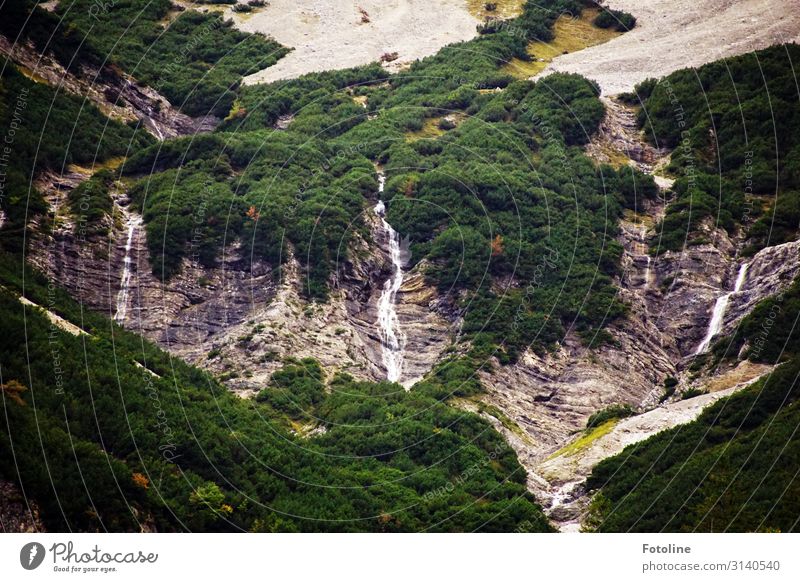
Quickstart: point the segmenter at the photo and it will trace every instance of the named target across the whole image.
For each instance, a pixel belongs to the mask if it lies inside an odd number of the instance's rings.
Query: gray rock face
[[[37,233],[30,243],[27,256],[28,261],[70,291],[76,299],[91,309],[112,316],[114,303],[121,276],[118,266],[122,265],[124,253],[124,240],[120,241],[120,221],[107,216],[98,227],[109,230],[108,236],[93,233],[92,229],[70,214],[67,202],[67,194],[90,176],[89,172],[76,168],[59,175],[47,173],[38,178],[35,185],[44,195],[51,208],[51,229],[33,228]]]
[[[741,292],[733,294],[730,298],[724,319],[721,334],[727,334],[764,298],[778,293],[786,289],[800,273],[800,241],[793,241],[784,244],[766,248],[757,253],[752,259],[747,260],[749,264],[746,277]]]
[[[655,284],[659,291],[648,296],[658,329],[675,343],[680,357],[692,355],[706,333],[716,299],[732,285],[738,269],[735,257],[737,246],[724,231],[709,228],[709,237],[713,244],[690,246],[680,252],[668,252],[654,259]]]
[[[581,444],[571,440],[571,445],[551,455],[537,464],[537,472],[550,486],[543,498],[550,502],[548,513],[564,532],[580,529],[580,518],[589,503],[581,484],[597,464],[604,459],[622,452],[625,447],[644,440],[657,433],[694,420],[708,406],[718,400],[748,386],[771,371],[774,367],[743,361],[738,366],[719,375],[719,386],[707,385],[708,393],[689,399],[668,403],[632,417],[610,422],[608,426],[596,430],[594,438],[586,438]]]
[[[601,97],[606,113],[597,131],[592,137],[585,149],[588,156],[601,163],[607,163],[613,166],[626,165],[631,165],[644,172],[652,174],[668,162],[670,152],[666,149],[654,147],[642,138],[642,134],[637,125],[635,112],[632,108],[613,98]],[[671,185],[671,179],[662,185]]]
[[[444,349],[450,345],[460,326],[460,314],[452,305],[450,298],[441,297],[433,286],[426,283],[425,272],[432,266],[426,261],[421,261],[406,273],[396,299],[396,310],[405,342],[403,370],[399,381],[406,387],[421,379],[436,363]],[[359,241],[351,252],[351,256],[362,257],[346,264],[340,286],[344,294],[349,323],[358,335],[369,362],[368,368],[371,379],[385,379],[386,373],[381,364],[381,343],[377,324],[378,318],[377,305],[384,283],[391,275],[391,262],[388,255],[388,242],[377,220],[368,212],[367,217],[373,242]]]
[[[383,284],[390,274],[387,243],[373,224],[374,241],[358,239],[332,281],[332,295],[326,303],[309,303],[301,297],[300,264],[292,257],[281,270],[243,256],[237,243],[227,246],[214,269],[185,258],[180,272],[165,282],[152,275],[144,227],[138,221],[131,236],[129,294],[121,324],[152,339],[176,355],[220,375],[232,389],[246,396],[264,387],[285,357],[314,357],[330,372],[343,371],[363,380],[384,380],[376,306]],[[85,306],[114,318],[118,310],[130,220],[135,217],[122,190],[115,191],[117,202],[113,218],[106,220],[109,235],[86,235],[66,207],[66,194],[89,175],[76,172],[63,177],[45,176],[38,182],[56,217],[51,233],[40,232],[30,246],[29,261],[73,293]],[[396,307],[407,348],[401,383],[408,387],[428,372],[451,342],[460,324],[459,313],[425,281],[424,272],[429,266],[423,261],[406,274]]]
[[[237,245],[227,247],[215,268],[208,268],[186,259],[180,273],[168,281],[160,281],[152,274],[144,229],[139,221],[132,234],[129,252],[131,273],[125,315],[119,323],[159,343],[174,353],[195,361],[209,350],[208,345],[225,330],[242,322],[250,312],[265,305],[276,293],[270,266],[261,262],[251,262],[241,254]],[[114,318],[117,313],[117,302],[121,287],[129,220],[136,214],[128,208],[124,193],[118,190],[114,218],[107,221],[109,235],[85,234],[79,222],[67,212],[65,202],[68,189],[79,183],[79,177],[66,183],[63,179],[57,185],[39,182],[54,211],[55,225],[50,234],[40,233],[31,243],[28,256],[29,261],[67,289],[89,308]]]
[[[722,232],[710,229],[707,234],[716,244],[691,246],[681,253],[669,253],[647,261],[647,227],[661,211],[653,204],[648,209],[650,221],[622,221],[619,241],[625,250],[622,261],[623,273],[619,281],[621,298],[631,307],[626,318],[608,327],[616,342],[590,351],[575,337],[567,336],[556,353],[540,357],[529,352],[517,363],[480,374],[488,393],[480,398],[510,420],[511,426],[483,413],[511,443],[529,474],[528,485],[543,504],[552,521],[568,530],[577,528],[585,504],[580,483],[596,463],[622,448],[594,448],[591,457],[580,456],[581,463],[564,462],[556,472],[549,456],[580,437],[590,415],[613,404],[626,404],[640,412],[659,407],[666,376],[678,378],[682,386],[690,384],[683,371],[706,332],[715,300],[731,290],[741,261],[735,257],[739,245]],[[731,296],[722,331],[728,333],[759,301],[786,288],[800,272],[800,241],[764,249],[751,259],[747,280],[741,292]],[[759,368],[744,375],[716,369],[713,376],[693,381],[692,385],[715,392],[736,384],[742,386],[765,371]]]

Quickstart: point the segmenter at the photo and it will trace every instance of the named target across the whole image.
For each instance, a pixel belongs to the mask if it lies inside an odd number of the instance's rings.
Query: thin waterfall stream
[[[731,296],[741,291],[746,280],[749,263],[743,263],[740,267],[738,272],[733,291],[720,296],[716,301],[713,310],[712,315],[706,335],[695,351],[695,355],[699,355],[708,349],[714,337],[721,331],[724,320],[724,316]]]
[[[648,289],[650,286],[651,272],[651,267],[652,259],[649,253],[647,242],[647,226],[643,224],[641,228],[640,235],[646,258],[646,267],[645,271],[644,280],[645,289]]]
[[[382,352],[382,362],[386,370],[388,381],[398,382],[402,374],[405,343],[405,337],[402,331],[396,309],[396,298],[403,281],[403,269],[407,260],[406,254],[401,247],[400,236],[385,219],[386,207],[381,199],[374,208],[376,215],[380,218],[383,230],[386,234],[392,266],[392,274],[385,282],[377,305],[378,315],[377,326],[381,340]],[[385,177],[384,173],[379,173],[379,196],[383,193],[385,184]]]
[[[142,224],[142,219],[137,215],[133,214],[128,218],[127,225],[127,235],[120,287],[116,299],[115,313],[112,319],[118,323],[123,323],[126,317],[130,291],[130,284],[132,276],[132,263],[131,252],[135,231]]]

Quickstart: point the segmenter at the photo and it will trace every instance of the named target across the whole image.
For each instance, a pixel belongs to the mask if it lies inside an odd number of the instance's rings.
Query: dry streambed
[[[576,531],[580,526],[580,520],[588,502],[582,487],[583,481],[600,461],[620,453],[628,446],[646,439],[660,432],[692,421],[698,417],[703,410],[721,398],[728,396],[750,385],[772,370],[770,366],[743,361],[738,366],[707,382],[703,388],[709,392],[689,399],[662,405],[644,413],[621,420],[611,420],[593,429],[578,434],[566,445],[539,463],[535,469],[536,475],[549,485],[539,492],[551,518],[562,531]]]

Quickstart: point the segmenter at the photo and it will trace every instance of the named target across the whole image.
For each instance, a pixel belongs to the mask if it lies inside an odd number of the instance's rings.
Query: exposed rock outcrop
[[[308,302],[301,296],[302,281],[300,264],[292,256],[280,270],[242,254],[238,242],[227,246],[215,267],[207,267],[186,258],[179,273],[165,282],[152,274],[145,229],[129,206],[124,189],[114,188],[115,214],[104,221],[108,236],[84,232],[80,222],[69,212],[65,197],[89,174],[75,168],[63,176],[44,175],[37,183],[51,206],[53,218],[51,231],[40,229],[29,248],[29,261],[66,288],[89,308],[114,318],[120,314],[117,303],[122,283],[128,235],[130,268],[128,299],[119,323],[157,342],[171,352],[221,376],[231,388],[246,396],[262,388],[286,357],[316,357],[328,372],[343,371],[363,380],[384,380],[376,306],[381,289],[390,272],[386,243],[376,225],[369,223],[375,240],[357,239],[333,280],[330,299],[325,303]],[[405,338],[407,353],[400,382],[408,387],[425,375],[452,341],[460,321],[459,313],[425,281],[426,262],[422,261],[407,273],[397,297],[397,311]],[[368,222],[374,215],[367,210]]]
[[[438,360],[444,349],[450,345],[460,325],[460,313],[452,305],[449,298],[441,297],[435,287],[427,283],[425,273],[432,266],[426,261],[421,261],[405,274],[402,285],[397,295],[395,307],[406,343],[403,370],[399,381],[407,387],[422,378]],[[384,379],[386,374],[381,365],[381,346],[377,323],[378,319],[377,305],[384,282],[391,274],[391,264],[388,254],[388,240],[378,221],[371,212],[366,216],[373,242],[359,241],[349,255],[362,258],[349,261],[345,266],[341,285],[345,300],[349,320],[365,347],[370,362],[375,364],[369,367],[372,379]]]
[[[96,68],[80,64],[78,73],[68,72],[51,54],[41,55],[32,45],[24,43],[14,44],[0,34],[0,52],[18,64],[21,72],[37,82],[45,82],[55,88],[88,100],[109,117],[122,122],[141,121],[148,132],[160,140],[212,130],[221,121],[213,116],[193,118],[179,111],[154,89],[140,84],[133,78],[112,65]]]
[[[565,447],[538,463],[536,471],[550,485],[549,512],[552,519],[557,522],[562,531],[577,531],[580,527],[580,519],[587,508],[588,500],[581,484],[600,461],[620,453],[625,447],[648,438],[657,433],[694,420],[707,406],[748,386],[772,370],[772,366],[754,364],[744,361],[735,369],[722,374],[717,383],[709,385],[718,389],[696,397],[666,404],[635,416],[616,421],[610,421],[611,428],[604,427],[596,429],[590,436],[572,446]],[[733,385],[725,388],[723,382],[729,376]],[[590,438],[596,434],[598,438]]]
[[[193,359],[217,372],[237,375],[227,380],[228,385],[246,394],[265,386],[270,376],[287,356],[316,358],[328,374],[342,371],[362,380],[384,380],[387,372],[382,368],[381,345],[377,322],[377,304],[383,284],[390,273],[387,245],[374,221],[372,212],[365,210],[365,216],[371,227],[373,241],[356,237],[345,259],[334,276],[329,300],[323,303],[308,302],[301,297],[301,265],[291,257],[282,269],[282,279],[274,299],[264,308],[251,310],[245,322],[230,326],[209,344],[200,346]],[[406,355],[400,383],[408,387],[425,375],[440,358],[442,351],[450,345],[460,320],[458,316],[424,279],[426,263],[422,262],[405,275],[403,285],[397,295],[396,308],[406,343]],[[200,360],[203,349],[219,355],[205,363]]]
[[[605,115],[597,131],[591,138],[585,149],[588,156],[598,162],[611,164],[616,167],[630,165],[648,174],[652,174],[661,188],[669,188],[674,180],[656,174],[669,161],[670,151],[664,148],[656,148],[647,142],[637,124],[635,110],[617,99],[600,96],[605,108]]]
[[[776,294],[785,289],[800,275],[800,241],[794,241],[766,248],[760,251],[750,259],[741,259],[749,263],[746,279],[741,292],[733,294],[730,298],[722,325],[721,334],[727,334],[751,311],[756,304],[764,298]]]
[[[213,340],[231,327],[242,323],[252,311],[266,305],[276,292],[270,265],[244,257],[237,244],[226,247],[216,267],[206,267],[186,258],[179,274],[167,281],[161,281],[152,273],[144,228],[135,220],[129,253],[131,271],[126,316],[119,322],[159,343],[174,353],[195,361],[204,360]],[[62,285],[89,308],[114,318],[121,286],[129,223],[134,211],[130,209],[123,190],[113,191],[116,199],[114,217],[107,219],[108,235],[82,232],[81,223],[67,211],[65,200],[68,189],[76,183],[60,181],[55,188],[42,185],[55,216],[51,232],[40,232],[30,245],[28,257],[29,261]]]

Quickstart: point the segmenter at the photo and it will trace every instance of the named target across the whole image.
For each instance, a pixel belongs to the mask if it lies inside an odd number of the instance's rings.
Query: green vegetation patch
[[[675,148],[668,170],[679,177],[672,188],[675,197],[651,242],[652,252],[676,251],[693,242],[703,242],[697,233],[705,222],[733,233],[741,224],[749,229],[749,253],[796,238],[800,212],[800,172],[800,148],[799,135],[800,103],[792,64],[800,57],[800,46],[788,43],[700,67],[678,71],[660,81],[648,80],[637,86],[636,95],[643,105],[638,120],[655,146]],[[761,199],[766,195],[773,201],[772,208],[763,213]]]
[[[0,477],[17,482],[39,506],[48,531],[138,531],[143,520],[162,531],[511,531],[528,520],[536,531],[551,531],[546,519],[525,488],[525,473],[507,443],[480,417],[451,408],[435,398],[446,386],[435,380],[409,393],[394,383],[362,383],[340,375],[323,392],[319,365],[309,360],[291,363],[275,374],[265,393],[282,394],[250,401],[240,399],[203,372],[174,359],[150,343],[87,311],[32,270],[25,274],[25,290],[32,300],[72,322],[80,322],[90,335],[78,337],[54,328],[40,311],[24,307],[16,297],[23,281],[16,258],[0,254],[0,351],[3,355],[0,428]],[[289,430],[292,418],[313,420],[328,431],[303,441]]]
[[[548,459],[552,459],[561,456],[573,456],[585,450],[594,442],[600,438],[610,433],[619,421],[619,418],[613,418],[585,430],[579,437],[551,455]]]
[[[587,481],[587,487],[602,496],[602,503],[597,503],[591,520],[599,531],[637,531],[641,532],[714,531],[797,531],[800,515],[800,485],[796,478],[800,446],[796,428],[800,425],[799,391],[796,380],[800,366],[795,358],[755,384],[708,407],[696,421],[663,432],[645,441],[628,447],[619,455],[603,461],[595,468]]]
[[[108,119],[96,108],[82,99],[28,79],[8,64],[0,75],[0,125],[6,150],[0,149],[0,160],[3,172],[0,182],[0,208],[4,211],[6,219],[0,232],[0,242],[4,247],[17,250],[21,249],[24,232],[32,218],[45,212],[47,207],[40,193],[32,185],[33,179],[47,170],[59,175],[71,164],[95,166],[108,159],[126,155],[128,151],[142,148],[154,141],[143,129]],[[97,193],[93,201],[102,204],[100,211],[107,210],[108,202]]]

